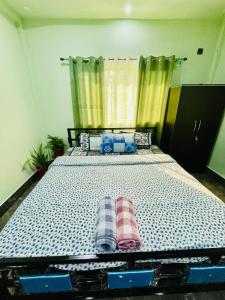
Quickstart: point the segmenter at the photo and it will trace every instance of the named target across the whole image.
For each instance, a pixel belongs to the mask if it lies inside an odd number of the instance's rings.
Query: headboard
[[[80,141],[79,139],[80,133],[90,133],[97,134],[105,131],[110,132],[130,132],[134,131],[143,132],[151,132],[152,144],[158,145],[157,144],[157,127],[121,127],[117,128],[67,128],[68,138],[68,142],[71,148],[73,145],[74,147],[73,142],[75,142],[75,145],[78,146],[80,145]]]

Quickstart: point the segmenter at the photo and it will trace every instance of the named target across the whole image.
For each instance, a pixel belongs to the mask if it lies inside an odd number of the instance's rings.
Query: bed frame
[[[149,252],[130,252],[76,256],[36,257],[18,257],[0,258],[0,299],[83,299],[87,297],[91,297],[98,298],[131,296],[174,293],[186,293],[202,291],[219,290],[225,290],[225,248],[211,248],[207,249],[196,249]],[[92,262],[122,262],[122,266],[105,269],[97,269],[90,271],[64,271],[53,266],[57,265],[74,264],[75,266],[81,264],[89,263]],[[137,128],[108,128],[104,129],[78,128],[68,128],[68,141],[71,147],[75,141],[79,144],[79,133],[108,130],[113,132]],[[195,262],[183,263],[185,262],[173,263],[166,261],[162,264],[162,260],[188,258],[196,258],[199,257],[205,257],[204,261],[200,263]],[[30,285],[36,288],[36,293],[27,292],[23,283],[24,278],[31,280]],[[156,127],[141,128],[142,131],[152,130],[153,142],[156,143]],[[143,284],[147,276],[153,276],[149,284]],[[49,288],[49,279],[56,280],[54,287]],[[65,280],[70,287],[65,290]],[[123,283],[117,280],[123,277]],[[72,137],[72,133],[75,133],[75,137]],[[41,284],[41,289],[37,288]]]
[[[183,293],[216,290],[225,290],[225,262],[222,258],[225,254],[225,248],[217,249],[200,249],[152,252],[135,252],[131,253],[127,252],[121,253],[75,256],[19,258],[8,258],[0,259],[0,291],[1,299],[75,299],[83,299],[87,297],[102,298],[106,297],[148,295],[154,294]],[[73,288],[69,291],[61,291],[44,293],[26,294],[21,287],[20,277],[26,275],[38,278],[42,275],[53,275],[58,274],[69,274]],[[108,288],[108,274],[119,271],[125,274],[133,273],[137,272],[140,277],[143,270],[149,270],[154,272],[153,283],[149,286],[144,286],[140,287],[136,286],[130,288],[126,286],[119,288]],[[113,268],[102,270],[97,269],[92,271],[64,271],[50,267],[54,264],[72,264],[76,265],[93,262],[109,262],[112,261],[120,261],[125,263],[122,267]],[[193,258],[196,257],[208,257],[203,263],[167,263],[163,264],[159,262],[151,263],[146,261],[150,259],[160,260],[176,258]],[[188,283],[188,279],[193,268],[200,270],[199,276],[204,278],[204,273],[206,269],[210,270],[210,275],[207,277],[212,279],[212,282]],[[222,278],[218,281],[214,271],[219,267],[222,271]],[[131,276],[128,281],[134,280]],[[143,262],[139,263],[140,259]]]
[[[93,133],[95,134],[100,133],[105,131],[114,133],[115,132],[124,132],[136,131],[147,132],[151,132],[151,136],[152,142],[153,144],[157,145],[157,127],[120,127],[116,128],[117,127],[113,128],[67,128],[68,138],[68,142],[71,148],[73,146],[75,141],[75,146],[79,146],[80,145],[80,141],[79,139],[80,133]]]

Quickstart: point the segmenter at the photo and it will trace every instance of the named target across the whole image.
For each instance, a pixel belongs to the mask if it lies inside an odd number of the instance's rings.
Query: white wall
[[[60,57],[77,56],[103,55],[105,57],[109,57],[113,56],[118,57],[136,57],[140,55],[170,55],[174,54],[178,57],[188,56],[188,61],[184,63],[182,68],[177,71],[176,81],[183,83],[207,83],[220,26],[220,22],[212,21],[196,21],[192,20],[188,21],[131,21],[127,20],[115,21],[90,21],[73,23],[57,20],[55,21],[28,21],[24,22],[25,34],[31,59],[31,65],[33,69],[36,90],[44,116],[44,122],[45,134],[50,133],[66,137],[66,128],[74,125],[73,122],[69,76],[69,70],[67,65],[62,65],[59,60]],[[196,53],[199,47],[204,47],[204,54],[200,57]]]
[[[32,173],[22,172],[22,166],[24,161],[28,158],[30,149],[40,141],[40,136],[38,130],[38,120],[30,86],[24,55],[18,30],[12,21],[8,20],[4,16],[0,14],[0,90],[0,205],[25,182]]]

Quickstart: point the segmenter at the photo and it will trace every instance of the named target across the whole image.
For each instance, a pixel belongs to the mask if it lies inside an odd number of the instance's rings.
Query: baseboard
[[[219,182],[225,186],[225,179],[221,176],[214,172],[214,171],[207,167],[207,172],[211,175]]]
[[[16,201],[29,187],[31,184],[37,180],[39,176],[37,172],[36,172],[12,195],[0,206],[0,217],[4,215],[8,210]]]

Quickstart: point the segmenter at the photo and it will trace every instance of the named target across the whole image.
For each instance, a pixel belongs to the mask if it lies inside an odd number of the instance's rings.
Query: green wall
[[[193,20],[187,21],[182,20],[178,21],[166,21],[162,20],[156,21],[131,21],[127,20],[103,21],[82,21],[74,23],[69,21],[65,22],[59,20],[47,21],[41,21],[28,21],[24,22],[24,29],[31,61],[38,100],[44,113],[44,134],[50,133],[60,135],[66,137],[66,128],[74,125],[73,123],[70,86],[68,64],[60,64],[59,58],[78,55],[83,56],[88,56],[92,55],[97,56],[102,55],[105,57],[136,57],[141,54],[146,55],[168,55],[175,54],[179,57],[187,56],[188,60],[176,73],[176,83],[206,83],[208,79],[218,35],[220,28],[220,22],[212,21]],[[204,47],[204,55],[200,56],[196,54],[198,47]]]
[[[212,154],[209,164],[209,168],[224,178],[225,178],[225,113],[224,116],[214,148]],[[225,28],[222,34],[222,40],[223,42],[219,53],[219,57],[215,74],[213,81],[215,83],[221,83],[225,84]]]
[[[225,180],[225,114],[221,125],[219,133],[214,147],[211,158],[209,164],[209,168],[219,175],[223,177]]]
[[[12,22],[0,14],[0,79],[0,166],[0,205],[25,182],[31,173],[21,171],[23,163],[28,157],[29,153],[29,149],[39,141],[38,125],[38,120],[29,81],[26,64],[18,29]]]

